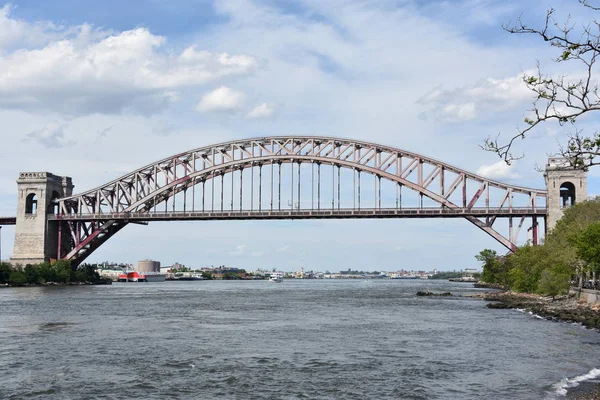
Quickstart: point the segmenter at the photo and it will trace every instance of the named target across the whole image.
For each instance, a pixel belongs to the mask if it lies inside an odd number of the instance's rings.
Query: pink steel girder
[[[442,209],[459,210],[470,210],[482,205],[489,211],[484,218],[468,215],[464,217],[513,252],[516,247],[516,235],[512,226],[512,216],[523,217],[522,207],[513,213],[513,197],[519,195],[533,214],[545,215],[545,205],[538,207],[541,199],[545,201],[546,191],[511,185],[488,179],[428,157],[396,148],[357,140],[326,137],[291,137],[283,136],[238,140],[200,148],[172,156],[148,165],[92,190],[58,200],[58,214],[54,217],[69,228],[70,244],[66,255],[59,247],[59,258],[71,259],[77,265],[94,250],[124,227],[129,221],[128,214],[150,216],[153,207],[198,184],[241,170],[258,166],[307,163],[330,165],[370,174],[396,183],[399,188],[404,186],[436,202]],[[509,238],[505,237],[492,227],[498,217],[511,217]],[[537,223],[533,216],[534,240],[537,241]],[[469,195],[467,187],[477,187],[474,195]],[[490,197],[490,188],[497,193]],[[108,219],[117,214],[118,219]]]

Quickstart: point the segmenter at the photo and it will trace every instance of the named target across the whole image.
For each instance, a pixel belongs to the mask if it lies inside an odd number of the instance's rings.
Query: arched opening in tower
[[[59,197],[60,199],[60,195],[57,191],[53,191],[50,203],[48,206],[48,210],[47,210],[49,214],[58,214],[59,208],[58,202],[56,201]]]
[[[561,208],[566,208],[574,205],[576,201],[575,191],[575,187],[573,183],[569,182],[564,182],[560,187]]]
[[[31,193],[26,197],[25,212],[27,214],[36,214],[37,212],[37,196],[35,193]]]

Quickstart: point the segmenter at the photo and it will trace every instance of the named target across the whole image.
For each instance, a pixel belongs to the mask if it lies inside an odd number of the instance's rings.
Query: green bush
[[[8,282],[10,285],[17,286],[22,286],[26,284],[27,282],[27,277],[25,273],[20,269],[13,269],[10,274],[10,277]]]

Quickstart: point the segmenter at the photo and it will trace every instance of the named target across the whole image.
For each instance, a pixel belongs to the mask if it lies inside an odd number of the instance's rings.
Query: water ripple
[[[108,287],[63,288],[59,290],[5,289],[0,295],[0,398],[59,399],[361,399],[539,399],[558,388],[566,390],[598,365],[589,355],[598,352],[600,334],[568,324],[557,324],[509,310],[487,310],[484,302],[471,299],[415,298],[417,290],[468,292],[465,285],[444,282],[360,281],[287,281],[276,287],[265,282],[213,282],[115,285]]]

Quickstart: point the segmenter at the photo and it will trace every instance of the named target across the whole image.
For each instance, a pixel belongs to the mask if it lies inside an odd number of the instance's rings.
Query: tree
[[[12,268],[10,264],[0,262],[0,284],[4,284],[9,282],[11,271],[12,273]]]
[[[202,273],[201,274],[204,279],[208,280],[212,280],[213,278],[213,274],[210,272],[206,271],[202,271]]]
[[[38,276],[39,274],[38,279],[40,283],[52,282],[56,282],[56,276],[55,269],[47,262],[43,262],[45,263],[38,264],[37,266]]]
[[[9,284],[15,286],[22,286],[26,284],[27,282],[27,277],[25,273],[20,269],[16,268],[11,271],[9,280]]]
[[[581,69],[570,78],[563,76],[553,76],[543,72],[538,62],[536,74],[523,76],[523,81],[534,97],[530,116],[525,118],[525,128],[518,129],[516,134],[504,142],[499,142],[499,137],[486,139],[482,147],[497,154],[509,164],[514,160],[523,156],[513,156],[512,147],[517,139],[525,139],[528,133],[539,125],[547,121],[556,121],[562,126],[568,124],[575,126],[578,118],[587,113],[600,110],[600,90],[595,75],[595,65],[600,52],[600,22],[595,19],[581,26],[567,19],[565,23],[560,24],[554,20],[555,9],[551,9],[546,12],[545,24],[540,28],[533,28],[522,22],[520,18],[512,25],[505,25],[503,29],[514,34],[534,34],[557,50],[556,63],[574,64]],[[600,155],[600,132],[596,131],[590,135],[585,136],[582,129],[576,129],[569,136],[567,144],[559,149],[559,154],[566,158],[574,167],[586,169],[599,163],[595,158]],[[600,7],[593,6],[588,0],[579,0],[580,4],[593,12],[600,12]]]
[[[57,260],[53,267],[55,271],[56,281],[60,283],[65,283],[71,280],[71,278],[73,271],[71,265],[69,261],[61,260]]]
[[[75,281],[82,282],[95,282],[101,280],[101,279],[94,265],[88,264],[81,264],[76,270],[74,274]]]
[[[576,237],[575,242],[576,251],[579,258],[588,263],[594,265],[600,265],[600,221],[592,223]]]
[[[545,246],[524,246],[517,248],[516,252],[508,257],[510,261],[510,271],[508,272],[511,289],[520,292],[532,293],[536,291],[539,279],[543,270],[551,265],[552,257],[548,250]]]
[[[552,295],[552,300],[554,300],[556,295],[567,291],[569,287],[569,274],[561,273],[563,272],[547,269],[541,273],[538,285],[537,291],[542,294]]]
[[[582,231],[578,235],[574,236],[572,240],[575,246],[577,255],[580,259],[586,263],[589,271],[597,271],[600,266],[600,222],[594,222],[589,225]]]
[[[481,278],[484,282],[489,283],[502,283],[502,270],[500,261],[498,260],[497,251],[489,249],[485,249],[475,256],[477,260],[483,263],[482,267],[483,271]]]
[[[600,199],[596,198],[591,200],[581,202],[572,207],[565,209],[562,217],[548,234],[545,241],[544,247],[548,247],[556,259],[560,259],[565,265],[569,265],[574,271],[580,260],[577,254],[574,240],[576,240],[577,236],[591,224],[596,221],[600,220]]]
[[[222,279],[225,280],[234,280],[239,279],[239,275],[237,273],[231,272],[225,272],[224,274],[223,272]]]
[[[38,266],[27,264],[29,265],[25,265],[24,272],[26,276],[27,283],[32,284],[38,283],[39,278],[39,274],[37,269],[36,267]]]

